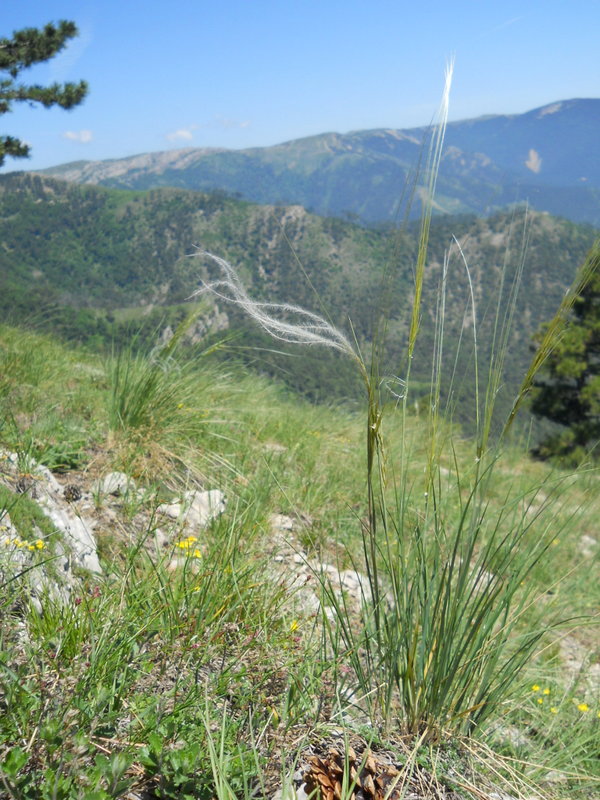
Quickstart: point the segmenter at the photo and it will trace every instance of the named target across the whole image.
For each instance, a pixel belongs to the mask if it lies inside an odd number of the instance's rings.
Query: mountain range
[[[44,174],[79,183],[96,184],[114,188],[143,190],[166,186],[203,191],[222,190],[260,204],[297,204],[322,215],[344,216],[369,224],[390,222],[407,214],[408,198],[413,198],[409,213],[419,216],[421,191],[417,165],[425,162],[431,129],[423,127],[403,130],[380,129],[346,133],[326,133],[267,147],[239,150],[186,148],[105,161],[78,161],[43,170]],[[556,102],[522,114],[496,115],[449,123],[446,131],[445,144],[437,185],[436,212],[487,214],[516,203],[526,203],[534,209],[600,227],[600,99],[573,99]]]

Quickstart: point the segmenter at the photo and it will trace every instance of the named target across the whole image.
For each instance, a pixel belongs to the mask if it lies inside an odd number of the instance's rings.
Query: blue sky
[[[238,148],[267,145],[327,131],[411,127],[430,123],[439,103],[447,60],[455,56],[455,74],[450,103],[450,119],[462,119],[490,113],[518,113],[561,99],[600,96],[599,0],[502,1],[468,0],[284,0],[1,0],[0,36],[10,36],[14,30],[66,18],[76,22],[81,34],[60,56],[21,75],[26,83],[87,79],[91,90],[85,104],[70,112],[23,107],[1,118],[0,132],[21,137],[32,145],[31,160],[8,160],[3,170],[40,168],[74,160],[116,158],[138,153],[193,146]]]

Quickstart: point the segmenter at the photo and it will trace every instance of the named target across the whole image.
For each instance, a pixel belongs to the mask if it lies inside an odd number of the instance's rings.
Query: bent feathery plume
[[[215,263],[220,269],[222,275],[221,279],[208,282],[201,279],[201,287],[191,295],[189,299],[208,293],[223,301],[234,304],[245,311],[249,317],[256,322],[275,339],[285,342],[310,345],[321,345],[341,351],[360,363],[360,358],[346,337],[322,317],[295,305],[284,303],[275,303],[259,302],[251,299],[246,292],[234,268],[224,259],[206,251],[200,250],[194,256],[206,257]]]

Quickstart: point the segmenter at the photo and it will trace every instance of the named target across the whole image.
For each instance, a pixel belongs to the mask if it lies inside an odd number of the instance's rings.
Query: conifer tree
[[[537,448],[536,454],[544,458],[555,457],[572,464],[579,462],[584,456],[589,455],[596,460],[600,460],[600,239],[588,254],[584,269],[591,277],[574,303],[570,321],[562,337],[546,361],[533,389],[531,409],[535,415],[559,424],[562,428],[550,436]]]
[[[46,87],[38,85],[26,85],[18,81],[20,73],[32,65],[48,60],[61,51],[71,39],[78,34],[77,26],[72,22],[62,20],[56,26],[49,22],[43,29],[27,28],[14,32],[12,38],[0,38],[0,115],[11,112],[13,102],[25,102],[31,105],[38,103],[48,108],[56,105],[68,109],[78,105],[84,98],[88,89],[87,82],[57,84]],[[29,154],[29,146],[18,138],[10,136],[0,136],[0,166],[4,163],[6,156],[25,157]]]

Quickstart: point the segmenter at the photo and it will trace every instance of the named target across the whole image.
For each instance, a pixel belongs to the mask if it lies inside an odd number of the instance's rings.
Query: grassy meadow
[[[1,534],[0,549],[30,547],[29,568],[42,569],[48,548],[36,547],[37,536],[50,543],[52,531],[40,518],[33,494],[16,490],[5,467],[8,453],[16,453],[23,476],[34,459],[51,468],[62,485],[78,485],[89,508],[78,513],[94,519],[103,576],[81,575],[76,597],[69,605],[46,598],[41,614],[29,601],[24,573],[0,584],[0,796],[10,798],[214,798],[293,797],[293,775],[302,770],[318,798],[561,798],[567,800],[600,797],[600,658],[598,556],[598,475],[591,468],[567,473],[527,458],[527,441],[466,438],[441,415],[413,408],[402,391],[374,393],[364,410],[310,405],[269,381],[213,360],[209,352],[189,361],[173,347],[159,359],[126,352],[103,358],[15,328],[0,327],[0,515],[8,514],[19,533],[20,544]],[[196,488],[223,490],[228,502],[223,514],[192,540],[183,529],[157,545],[158,506]],[[114,469],[132,476],[138,489],[113,498],[93,490],[96,481]],[[358,596],[340,590],[332,575],[337,570],[355,570],[363,576]]]

